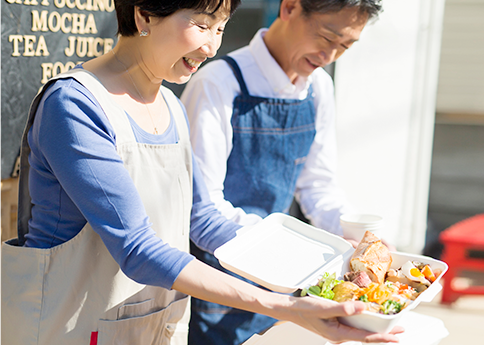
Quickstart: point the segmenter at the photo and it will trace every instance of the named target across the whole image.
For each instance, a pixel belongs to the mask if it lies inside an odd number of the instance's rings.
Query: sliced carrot
[[[425,277],[427,279],[431,282],[434,282],[436,279],[436,277],[429,265],[425,265],[422,270],[421,272]]]

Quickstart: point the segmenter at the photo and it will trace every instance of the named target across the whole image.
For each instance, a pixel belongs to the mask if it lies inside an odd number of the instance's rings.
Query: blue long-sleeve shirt
[[[40,248],[50,248],[65,242],[76,236],[88,221],[98,234],[125,274],[141,283],[170,288],[180,272],[194,257],[171,247],[156,236],[151,227],[140,197],[129,175],[116,151],[116,140],[114,130],[96,100],[88,90],[74,79],[63,79],[57,81],[47,89],[39,105],[33,125],[28,135],[31,152],[29,160],[31,166],[29,184],[33,207],[25,246]],[[195,160],[193,160],[193,206],[191,216],[191,238],[200,248],[211,251],[235,236],[235,232],[240,226],[225,219],[215,208],[209,197],[202,177]],[[178,140],[176,127],[173,118],[168,129],[161,135],[153,135],[145,132],[130,118],[137,142],[156,144],[173,144]]]

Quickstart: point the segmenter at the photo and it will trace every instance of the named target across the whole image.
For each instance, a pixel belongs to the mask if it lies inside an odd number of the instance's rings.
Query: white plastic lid
[[[312,283],[326,271],[332,270],[339,271],[346,260],[354,251],[350,243],[340,237],[302,222],[290,216],[280,213],[273,213],[249,229],[215,250],[214,254],[223,267],[274,291],[284,293],[291,293]]]

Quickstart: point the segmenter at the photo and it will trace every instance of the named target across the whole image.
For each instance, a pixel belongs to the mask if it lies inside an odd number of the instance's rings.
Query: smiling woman
[[[221,44],[223,30],[230,16],[239,4],[239,0],[226,1],[220,0],[164,2],[121,0],[116,2],[116,11],[118,19],[118,31],[120,38],[112,53],[84,64],[84,68],[96,75],[116,100],[130,115],[139,126],[148,133],[162,133],[167,129],[170,122],[169,112],[164,99],[158,90],[163,80],[173,83],[186,83],[204,60],[214,56]]]
[[[150,23],[144,23],[152,25],[151,29],[142,29],[146,33],[143,47],[158,50],[151,53],[152,58],[149,64],[154,65],[160,64],[160,72],[153,71],[153,76],[173,83],[185,83],[197,69],[201,63],[209,57],[213,57],[220,46],[225,24],[241,0],[226,1],[222,0],[206,0],[201,2],[193,1],[182,1],[158,5],[154,5],[147,1],[133,1],[134,5],[139,7],[140,16],[146,18],[151,17]],[[140,32],[140,24],[136,17],[134,7],[120,7],[117,10],[119,23],[118,32],[122,37],[131,37]],[[178,67],[172,71],[171,67]],[[150,35],[154,39],[148,39]],[[174,51],[173,47],[179,48]]]
[[[18,237],[2,246],[2,315],[2,340],[9,344],[92,344],[166,344],[181,345],[187,343],[190,296],[294,322],[332,340],[365,340],[369,342],[396,341],[395,334],[375,334],[350,328],[338,323],[334,317],[361,313],[364,305],[355,303],[333,307],[324,302],[271,293],[231,277],[202,263],[189,254],[189,237],[199,248],[211,252],[235,236],[240,226],[221,216],[209,199],[204,182],[192,154],[185,110],[173,93],[160,85],[163,80],[180,83],[187,81],[205,59],[214,56],[220,45],[224,26],[240,1],[115,0],[120,38],[112,51],[51,79],[34,99],[22,140],[21,157]]]

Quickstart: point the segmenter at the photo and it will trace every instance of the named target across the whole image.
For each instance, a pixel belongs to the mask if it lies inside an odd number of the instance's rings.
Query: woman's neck
[[[159,89],[163,80],[154,76],[151,72],[149,68],[144,62],[143,56],[140,48],[137,44],[137,37],[121,37],[113,50],[98,58],[89,61],[84,64],[84,68],[97,76],[110,93],[115,94],[128,94],[133,98],[144,103],[153,103],[158,94]]]
[[[111,51],[114,58],[114,64],[121,68],[128,79],[133,85],[141,98],[142,98],[148,102],[152,102],[156,96],[163,79],[154,76],[148,65],[145,62],[144,56],[142,53],[143,49],[138,45],[139,39],[138,37],[121,37],[116,47]]]
[[[170,121],[169,112],[168,108],[159,90],[161,85],[162,80],[154,78],[150,72],[149,68],[144,64],[141,52],[138,48],[136,42],[136,38],[128,38],[122,37],[113,50],[98,58],[89,61],[84,64],[84,68],[97,76],[97,77],[112,96],[115,101],[132,117],[139,126],[149,133],[160,134],[164,132],[168,126]]]

